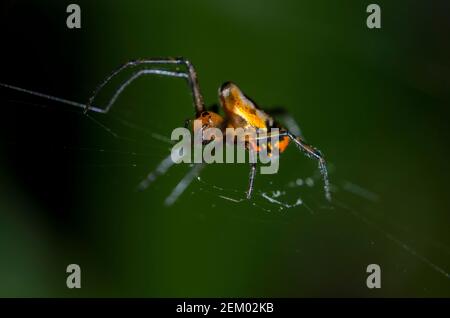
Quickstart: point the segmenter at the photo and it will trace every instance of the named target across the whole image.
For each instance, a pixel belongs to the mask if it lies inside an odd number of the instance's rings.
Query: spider
[[[307,156],[318,161],[320,172],[323,178],[325,197],[330,201],[331,197],[325,159],[321,152],[313,146],[307,143],[301,135],[300,130],[294,119],[285,111],[281,108],[270,111],[265,111],[258,107],[256,103],[246,96],[237,85],[231,82],[225,82],[218,90],[220,105],[224,112],[223,116],[219,115],[217,107],[206,108],[202,96],[194,67],[190,61],[182,57],[170,58],[155,58],[132,60],[127,62],[116,69],[99,84],[93,92],[87,103],[83,104],[5,84],[0,85],[9,88],[83,108],[85,114],[91,111],[104,114],[108,113],[124,89],[134,81],[144,75],[157,75],[178,78],[184,78],[188,82],[192,97],[195,110],[195,120],[200,120],[203,128],[218,128],[223,130],[227,127],[239,128],[265,129],[269,132],[271,128],[279,128],[277,136],[282,138],[275,144],[268,144],[268,148],[278,147],[279,154],[285,150],[291,141]],[[146,67],[136,71],[120,85],[104,108],[96,107],[93,103],[99,92],[114,78],[123,71],[138,66]],[[168,205],[174,203],[192,181],[200,172],[203,164],[196,164],[177,185],[164,202]],[[140,183],[138,189],[142,190],[147,188],[157,177],[164,174],[174,163],[169,155]],[[251,199],[254,188],[254,183],[256,172],[256,163],[251,163],[246,198]],[[277,115],[284,117],[286,129],[273,118]]]

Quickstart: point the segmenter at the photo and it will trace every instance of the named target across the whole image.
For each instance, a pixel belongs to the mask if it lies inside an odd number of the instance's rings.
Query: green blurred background
[[[263,107],[283,106],[298,120],[307,139],[323,151],[329,161],[334,203],[326,204],[319,180],[312,186],[289,187],[298,178],[317,176],[316,165],[292,147],[283,155],[278,175],[257,176],[254,201],[236,203],[219,197],[242,197],[247,185],[248,165],[213,165],[202,172],[202,182],[194,182],[172,207],[163,206],[164,199],[188,170],[185,166],[175,167],[143,193],[133,191],[138,183],[169,153],[170,146],[154,137],[154,133],[167,136],[194,114],[186,84],[178,79],[144,77],[127,89],[109,115],[91,114],[94,119],[116,132],[118,139],[75,109],[1,88],[0,245],[0,296],[53,297],[405,297],[450,297],[450,247],[448,178],[450,74],[450,8],[447,1],[376,1],[382,7],[382,29],[373,31],[366,27],[366,6],[371,2],[361,1],[77,1],[82,10],[82,29],[70,31],[66,26],[66,7],[71,1],[3,1],[1,8],[1,81],[85,103],[96,84],[121,63],[138,57],[185,56],[195,65],[207,105],[217,103],[217,89],[224,81],[232,80]],[[66,265],[78,263],[82,270],[82,289],[66,289]],[[373,290],[366,288],[366,265],[379,264],[382,270],[382,289]],[[281,201],[293,203],[299,196],[306,204],[290,209],[268,202],[261,194],[282,191]],[[101,106],[120,81],[109,86],[96,101]]]

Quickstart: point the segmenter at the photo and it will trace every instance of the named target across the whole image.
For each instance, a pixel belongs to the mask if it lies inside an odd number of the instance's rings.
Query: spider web
[[[229,182],[194,173],[190,175],[187,168],[184,177],[190,179],[179,190],[167,195],[167,199],[176,206],[178,201],[188,196],[193,200],[206,200],[210,203],[213,214],[215,206],[225,204],[231,208],[243,206],[253,213],[249,216],[230,213],[230,218],[252,218],[257,222],[270,222],[289,223],[292,218],[301,215],[315,216],[339,213],[355,220],[373,234],[369,244],[374,244],[378,240],[384,240],[401,250],[410,257],[420,262],[444,279],[448,284],[450,264],[444,262],[450,255],[450,248],[437,240],[409,232],[398,224],[376,218],[373,213],[382,199],[378,194],[366,189],[364,185],[357,184],[340,176],[337,168],[329,163],[329,170],[333,200],[330,204],[324,198],[322,178],[318,170],[313,168],[298,171],[279,181],[276,174],[265,178],[270,180],[266,183],[258,183],[251,201],[245,198],[245,188],[247,180],[244,176],[239,176],[240,186],[230,186]],[[77,107],[63,106],[32,98],[30,102],[17,97],[8,101],[15,107],[39,107],[44,112],[70,112],[95,126],[97,131],[103,131],[105,140],[109,140],[105,146],[92,145],[84,146],[65,144],[61,146],[61,151],[86,152],[90,153],[95,157],[104,158],[94,163],[82,162],[83,167],[99,168],[104,170],[121,168],[130,171],[132,182],[123,184],[135,190],[141,182],[153,174],[152,184],[146,185],[146,191],[152,191],[153,182],[157,183],[160,178],[171,178],[174,190],[183,180],[173,178],[167,171],[169,167],[164,166],[164,160],[170,152],[173,143],[168,136],[167,127],[154,121],[150,124],[137,123],[130,119],[130,112],[125,111],[113,112],[103,115],[90,113],[85,116]],[[430,249],[442,255],[446,255],[445,259],[438,260],[434,257],[430,257],[424,251]],[[120,162],[115,159],[111,162],[107,159],[109,154],[120,156]],[[162,170],[158,172],[158,164],[163,164]],[[151,144],[142,140],[152,140]],[[46,144],[39,146],[45,150]]]

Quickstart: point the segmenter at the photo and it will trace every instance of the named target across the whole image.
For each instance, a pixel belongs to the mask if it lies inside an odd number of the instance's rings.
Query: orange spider
[[[195,69],[189,61],[181,58],[155,58],[129,61],[110,74],[96,89],[86,105],[85,109],[86,113],[97,94],[112,78],[125,69],[140,65],[152,66],[157,65],[176,66],[176,70],[153,68],[146,68],[137,71],[119,87],[106,107],[104,112],[108,111],[122,91],[133,81],[144,74],[154,74],[187,79],[191,90],[196,113],[196,119],[201,120],[203,128],[218,128],[222,129],[225,127],[240,128],[269,129],[275,127],[280,129],[279,136],[283,138],[275,145],[268,144],[272,147],[278,147],[279,153],[283,152],[291,141],[309,157],[318,160],[319,168],[324,180],[325,197],[331,199],[327,174],[325,159],[319,150],[305,142],[300,136],[295,135],[300,133],[298,127],[291,117],[290,122],[291,129],[286,129],[276,123],[272,116],[262,110],[234,84],[230,82],[224,83],[219,89],[220,104],[224,111],[225,118],[215,112],[206,109],[200,90]],[[254,180],[256,172],[256,164],[252,162],[247,193],[247,198],[251,197],[253,190]],[[155,179],[155,174],[151,173],[141,185],[144,189],[149,183]],[[190,179],[186,180],[178,185],[183,191]],[[165,166],[159,165],[160,170],[168,170]],[[177,66],[183,66],[186,70],[180,71]],[[192,173],[191,178],[196,174]]]
[[[287,129],[279,125],[269,113],[262,110],[234,84],[230,82],[224,83],[219,89],[220,104],[224,111],[224,116],[219,115],[217,111],[207,110],[203,101],[194,67],[189,61],[183,58],[153,58],[128,61],[114,71],[99,84],[86,104],[77,103],[60,98],[31,91],[6,84],[0,84],[2,86],[75,106],[84,108],[85,113],[91,111],[101,113],[107,113],[125,88],[142,75],[152,74],[171,77],[183,78],[187,80],[191,91],[195,108],[195,119],[201,121],[202,129],[209,128],[218,128],[223,130],[227,127],[249,129],[264,129],[269,132],[271,128],[279,128],[279,132],[276,137],[282,138],[273,145],[269,140],[266,145],[272,149],[277,146],[279,153],[283,152],[291,141],[304,153],[309,157],[318,160],[320,171],[323,177],[325,195],[327,199],[331,200],[325,159],[319,150],[305,142],[295,121],[285,112],[279,109],[270,113],[285,116]],[[147,68],[138,70],[119,86],[104,109],[92,105],[95,98],[101,89],[123,70],[142,65]],[[166,204],[172,204],[198,174],[202,165],[198,163],[180,182],[166,200]],[[158,167],[144,179],[138,187],[143,190],[160,175],[164,174],[174,163],[169,156],[160,163]],[[256,170],[256,163],[251,163],[247,198],[251,198]],[[156,66],[166,66],[166,68],[160,68]],[[181,66],[185,70],[180,70]],[[270,133],[266,138],[270,138]],[[260,148],[256,148],[257,153]]]

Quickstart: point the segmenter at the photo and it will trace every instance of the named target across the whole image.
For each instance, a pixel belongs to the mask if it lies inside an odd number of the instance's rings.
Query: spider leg
[[[302,138],[298,137],[287,131],[286,134],[295,144],[297,147],[309,157],[318,160],[319,166],[319,170],[321,174],[323,179],[324,185],[325,196],[328,201],[331,201],[330,184],[329,186],[328,172],[326,166],[326,162],[324,157],[320,151],[311,145],[307,144]]]
[[[325,196],[328,201],[331,201],[330,184],[329,186],[328,172],[326,166],[326,162],[324,157],[322,153],[317,149],[313,146],[308,144],[302,138],[295,135],[289,131],[281,131],[275,134],[269,133],[265,136],[261,137],[257,136],[256,140],[263,140],[275,137],[279,137],[288,136],[294,143],[305,155],[309,157],[317,160],[319,164],[319,170],[321,174],[323,179],[324,185]]]
[[[246,195],[247,199],[249,199],[251,198],[254,187],[254,181],[256,173],[256,163],[251,163],[250,167],[249,180],[248,190]]]
[[[4,83],[0,83],[2,87],[26,93],[32,95],[51,100],[76,107],[83,108],[85,113],[89,111],[100,113],[107,113],[121,93],[130,83],[140,76],[146,74],[153,74],[178,78],[185,78],[189,83],[197,115],[204,111],[205,109],[203,98],[200,91],[195,70],[192,64],[187,60],[183,58],[158,58],[154,59],[133,60],[124,64],[114,71],[97,86],[86,104],[76,102],[50,95],[22,88]],[[187,70],[183,72],[160,69],[145,69],[143,73],[138,72],[134,73],[129,80],[125,81],[119,88],[109,102],[105,109],[93,105],[93,101],[101,90],[117,75],[124,70],[139,65],[184,65]]]
[[[173,204],[181,195],[190,184],[194,178],[198,176],[200,172],[204,165],[202,164],[195,164],[191,169],[185,176],[176,186],[169,196],[165,199],[165,205],[169,206]],[[162,160],[155,170],[149,173],[147,177],[143,180],[142,180],[138,186],[138,191],[143,191],[160,176],[165,174],[174,164],[170,154],[169,156]]]
[[[188,79],[197,115],[202,112],[205,108],[202,95],[201,95],[195,70],[192,64],[187,60],[183,58],[156,58],[154,59],[143,59],[130,61],[122,65],[115,70],[98,85],[94,91],[86,104],[85,113],[89,111],[94,100],[100,91],[116,76],[123,71],[129,68],[141,65],[180,65],[185,66],[186,70],[185,72],[162,70],[164,69],[144,69],[148,72],[142,73],[137,72],[130,78],[130,82],[126,81],[119,89],[104,110],[104,113],[107,113],[114,102],[126,86],[142,74],[155,74],[173,77],[180,77]]]
[[[172,161],[171,154],[164,159],[160,162],[156,169],[149,173],[145,179],[140,182],[137,188],[137,190],[142,191],[144,190],[160,176],[165,174],[174,164],[173,159]]]
[[[172,205],[182,194],[195,178],[197,177],[204,166],[203,164],[194,164],[194,165],[191,169],[176,186],[169,196],[165,199],[165,205],[168,206]]]
[[[160,176],[165,174],[175,163],[179,159],[181,159],[177,153],[176,155],[171,152],[167,157],[162,160],[154,170],[147,175],[147,177],[140,182],[137,188],[137,190],[142,191],[144,190]]]
[[[46,94],[31,90],[3,83],[0,83],[0,86],[6,88],[24,93],[42,98],[50,100],[64,104],[76,107],[85,109],[86,108],[86,104],[84,104],[77,102],[65,99],[51,95]],[[103,109],[98,107],[94,106],[91,105],[89,109],[91,111],[99,113],[103,113],[104,111]]]
[[[143,69],[136,72],[119,86],[105,108],[103,109],[103,113],[107,113],[127,86],[128,86],[134,81],[140,77],[144,75],[155,74],[165,76],[174,77],[187,78],[187,74],[180,72],[176,72],[157,69]],[[90,106],[86,103],[85,112],[86,113]]]

